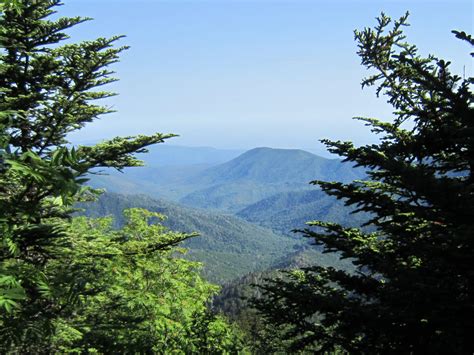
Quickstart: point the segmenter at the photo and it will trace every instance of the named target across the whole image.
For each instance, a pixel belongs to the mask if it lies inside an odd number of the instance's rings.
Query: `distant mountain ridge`
[[[302,183],[307,184],[313,180],[323,178],[328,180],[349,181],[356,177],[360,176],[350,164],[345,164],[337,159],[326,159],[305,151],[296,149],[280,149],[261,147],[252,149],[227,162],[207,169],[193,178],[194,183],[201,184],[219,184],[240,181],[252,181],[262,183]]]
[[[209,148],[195,148],[158,145],[161,150],[155,148],[147,155],[139,156],[147,161],[146,167],[128,169],[122,174],[109,170],[110,176],[92,176],[91,185],[98,187],[102,187],[114,192],[125,193],[130,189],[135,193],[141,193],[173,200],[193,207],[206,208],[235,212],[262,199],[281,192],[313,189],[308,183],[314,179],[344,182],[363,177],[363,172],[359,169],[354,169],[350,163],[343,163],[337,159],[326,159],[305,151],[296,149],[254,148],[239,155],[237,150],[220,150]],[[174,162],[174,165],[165,166],[161,164]],[[160,161],[159,154],[163,155]]]
[[[214,165],[224,163],[235,158],[245,152],[245,150],[239,149],[220,149],[209,147],[192,147],[164,144],[159,144],[149,148],[149,152],[141,157],[146,163],[146,165],[151,167],[162,166],[174,166],[197,165],[201,164],[206,165]]]
[[[137,157],[145,162],[146,167],[163,167],[197,165],[214,165],[226,162],[244,153],[247,149],[225,149],[203,146],[183,146],[166,143],[153,145],[147,148],[149,152],[142,154],[138,154]],[[96,140],[87,141],[76,141],[73,145],[82,145],[89,146],[97,144],[102,141]]]
[[[278,193],[293,191],[315,190],[308,182],[315,180],[339,181],[346,182],[361,178],[365,175],[360,169],[354,169],[352,165],[336,159],[326,159],[305,151],[292,149],[256,148],[244,153],[231,161],[206,169],[187,180],[195,186],[195,190],[182,197],[179,201],[184,204],[195,207],[216,209],[234,213],[254,203]]]
[[[169,200],[178,201],[181,197],[195,190],[186,180],[211,167],[228,161],[242,154],[245,150],[229,149],[219,149],[208,147],[191,147],[159,144],[149,148],[149,152],[145,154],[137,154],[138,158],[144,161],[145,166],[128,168],[121,172],[111,169],[101,169],[102,175],[90,175],[90,184],[95,187],[104,188],[110,192],[126,194],[130,192],[146,194],[155,197],[163,197]]]

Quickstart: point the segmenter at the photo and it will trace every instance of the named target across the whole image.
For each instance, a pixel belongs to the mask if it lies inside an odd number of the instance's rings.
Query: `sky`
[[[168,143],[175,145],[247,149],[263,146],[279,148],[301,148],[316,151],[323,149],[318,140],[324,138],[348,140],[361,144],[373,142],[374,138],[369,129],[351,117],[362,116],[389,120],[393,117],[391,108],[383,97],[377,99],[372,88],[361,90],[360,81],[368,73],[360,64],[352,31],[375,26],[375,18],[382,11],[396,19],[409,10],[411,26],[406,29],[407,40],[417,45],[422,55],[432,54],[453,62],[453,71],[473,75],[473,68],[468,46],[455,38],[450,31],[456,29],[473,33],[473,1],[434,1],[334,0],[330,1],[306,0],[279,1],[263,0],[166,1],[150,0],[64,0],[65,5],[57,9],[60,16],[87,16],[95,19],[70,30],[71,40],[78,41],[121,34],[127,35],[120,43],[132,47],[121,56],[121,61],[113,67],[119,80],[108,88],[120,94],[104,103],[118,110],[70,136],[73,142],[94,141],[121,135],[150,134],[156,132],[180,134]]]

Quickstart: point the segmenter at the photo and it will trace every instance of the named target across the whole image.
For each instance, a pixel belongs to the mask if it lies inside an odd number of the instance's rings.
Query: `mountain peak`
[[[248,154],[262,153],[267,154],[284,154],[288,155],[295,154],[303,154],[318,157],[318,156],[304,150],[298,149],[275,148],[268,147],[258,147],[251,149],[241,155]],[[326,158],[322,158],[320,159],[324,159]]]
[[[323,158],[303,150],[297,149],[280,149],[265,147],[257,147],[246,152],[227,162],[208,169],[198,178],[196,182],[211,184],[220,184],[240,181],[244,181],[256,183],[299,183],[308,184],[311,180],[325,176],[325,172],[329,167],[331,171],[340,168],[341,162]]]

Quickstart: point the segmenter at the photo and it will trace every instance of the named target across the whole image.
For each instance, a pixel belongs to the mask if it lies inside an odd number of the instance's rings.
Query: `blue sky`
[[[268,0],[200,1],[65,0],[65,5],[59,9],[60,16],[79,15],[93,17],[94,21],[83,24],[70,31],[73,40],[93,39],[98,36],[128,35],[121,43],[132,46],[115,67],[120,81],[109,87],[121,95],[107,101],[119,112],[105,117],[70,137],[75,141],[97,140],[120,135],[159,132],[171,132],[179,134],[170,144],[227,148],[250,148],[258,146],[293,148],[320,149],[317,141],[321,138],[350,139],[360,144],[374,140],[366,127],[352,120],[353,115],[391,119],[391,110],[384,98],[376,99],[372,89],[361,90],[360,82],[366,71],[360,66],[352,30],[375,25],[375,17],[382,11],[393,17],[399,17],[409,9],[411,27],[407,28],[408,41],[417,44],[422,54],[430,53],[453,61],[453,68],[460,73],[465,65],[467,75],[472,75],[472,62],[468,54],[469,48],[454,38],[450,31],[458,29],[473,33],[473,1],[315,1],[272,1]]]

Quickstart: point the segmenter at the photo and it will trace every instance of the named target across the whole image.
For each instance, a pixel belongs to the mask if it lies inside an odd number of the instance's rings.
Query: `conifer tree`
[[[369,118],[358,118],[380,136],[379,143],[357,147],[352,142],[324,140],[330,151],[341,155],[345,161],[367,169],[368,179],[347,184],[333,182],[313,181],[325,192],[370,215],[366,229],[344,227],[330,222],[314,221],[302,233],[328,252],[336,252],[352,261],[356,268],[353,273],[317,266],[291,272],[286,277],[272,281],[264,287],[266,297],[254,302],[270,323],[283,326],[294,350],[304,349],[319,352],[342,351],[352,353],[418,353],[469,354],[474,352],[473,334],[474,300],[474,114],[472,86],[474,79],[452,74],[449,61],[430,56],[425,59],[419,55],[415,46],[407,43],[402,30],[407,24],[408,14],[394,22],[382,13],[375,27],[355,32],[362,64],[374,73],[362,81],[362,86],[375,86],[377,95],[385,95],[394,109],[394,120],[390,122]],[[464,32],[452,31],[458,38],[473,46],[474,39]]]
[[[62,44],[68,37],[64,31],[89,19],[80,17],[51,19],[56,7],[62,4],[59,0],[20,0],[15,1],[3,1],[0,16],[0,232],[0,336],[2,343],[13,342],[28,344],[52,334],[53,322],[67,306],[52,297],[56,290],[51,289],[53,273],[47,270],[50,261],[63,260],[74,243],[67,231],[73,203],[95,194],[93,190],[82,186],[92,169],[103,167],[121,168],[142,164],[133,155],[145,151],[147,146],[161,142],[173,136],[159,133],[149,136],[117,138],[92,146],[71,147],[67,135],[112,110],[96,102],[115,94],[100,88],[116,80],[108,66],[118,61],[119,54],[128,47],[114,47],[121,36],[77,43]],[[84,289],[78,280],[71,279],[70,284],[58,282],[66,300],[74,302]],[[164,245],[156,245],[155,250],[179,242],[179,238]],[[14,328],[17,339],[5,338]]]

